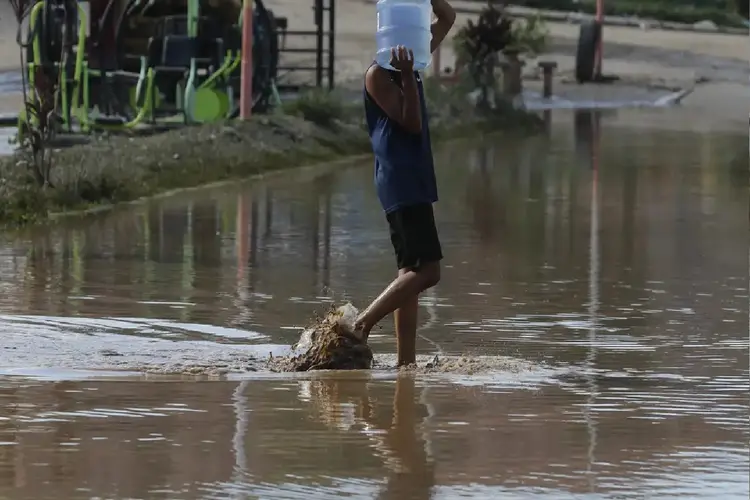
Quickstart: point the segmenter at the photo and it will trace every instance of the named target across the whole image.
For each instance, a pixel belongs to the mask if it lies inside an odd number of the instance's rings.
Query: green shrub
[[[297,116],[323,127],[333,127],[336,123],[344,120],[348,118],[353,109],[353,105],[346,102],[342,96],[335,92],[322,89],[314,89],[303,93],[298,98],[282,103],[281,110],[286,114]]]
[[[546,24],[539,15],[528,19],[514,19],[511,32],[511,42],[510,46],[522,52],[533,54],[538,54],[544,51],[549,34]]]

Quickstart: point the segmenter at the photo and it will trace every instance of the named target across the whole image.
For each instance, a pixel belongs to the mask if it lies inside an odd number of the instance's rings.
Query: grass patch
[[[327,91],[323,89],[316,89],[303,93],[299,98],[282,103],[281,111],[285,114],[301,118],[323,127],[330,127],[339,122],[351,121],[356,113],[362,109],[361,105],[357,105],[346,101],[344,97],[335,91]]]
[[[138,199],[175,189],[190,187],[235,178],[243,178],[269,171],[332,160],[369,152],[370,144],[364,128],[361,102],[347,102],[332,94],[316,91],[285,105],[279,113],[255,116],[250,120],[186,127],[146,137],[118,136],[95,136],[90,144],[55,151],[50,185],[40,188],[26,166],[23,153],[0,159],[0,225],[19,226],[46,221],[50,213],[69,212]],[[426,91],[431,113],[430,122],[435,139],[454,138],[484,130],[505,128],[525,131],[540,124],[541,120],[534,115],[508,107],[487,112],[476,112],[467,100],[464,86],[446,87],[427,80]]]

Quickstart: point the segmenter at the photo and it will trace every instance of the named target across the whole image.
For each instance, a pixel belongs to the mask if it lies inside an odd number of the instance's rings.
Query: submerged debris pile
[[[356,334],[353,327],[358,312],[354,306],[348,303],[340,307],[331,310],[324,316],[303,331],[299,341],[294,347],[295,354],[289,357],[277,357],[270,360],[270,366],[273,371],[294,372],[316,370],[341,370],[370,369],[373,361],[373,354],[366,341]]]

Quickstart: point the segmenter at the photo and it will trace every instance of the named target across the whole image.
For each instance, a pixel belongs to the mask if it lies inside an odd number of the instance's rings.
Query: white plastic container
[[[394,69],[389,64],[391,57],[391,48],[401,45],[413,51],[414,59],[414,69],[420,71],[428,67],[431,61],[431,53],[430,49],[432,13],[431,0],[377,0],[377,31],[376,35],[377,51],[375,59],[378,65],[387,69]]]

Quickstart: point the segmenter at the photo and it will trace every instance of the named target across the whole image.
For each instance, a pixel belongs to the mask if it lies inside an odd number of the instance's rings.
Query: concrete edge
[[[714,34],[741,35],[746,36],[750,34],[750,30],[746,28],[719,26],[715,28],[707,28],[690,24],[665,21],[660,21],[655,19],[613,16],[604,16],[604,26],[618,26],[622,27],[647,28],[653,30],[691,32],[697,33]],[[546,21],[561,22],[572,24],[580,24],[594,19],[593,15],[584,13],[547,11],[514,7],[507,7],[506,11],[513,17],[520,18],[534,18],[539,17]],[[467,8],[455,10],[462,13],[479,13],[481,9]]]
[[[717,26],[713,28],[707,28],[690,24],[643,18],[615,16],[604,16],[604,26],[613,26],[641,28],[645,27],[652,30],[675,31],[714,34],[741,35],[747,36],[750,32],[750,24],[745,28],[722,26]],[[505,6],[505,10],[511,17],[528,19],[538,17],[545,21],[578,24],[594,19],[594,15],[578,12],[556,11],[529,8],[509,5]],[[458,14],[477,14],[481,12],[483,4],[476,7],[453,7]],[[378,0],[364,0],[369,4],[375,4]]]

